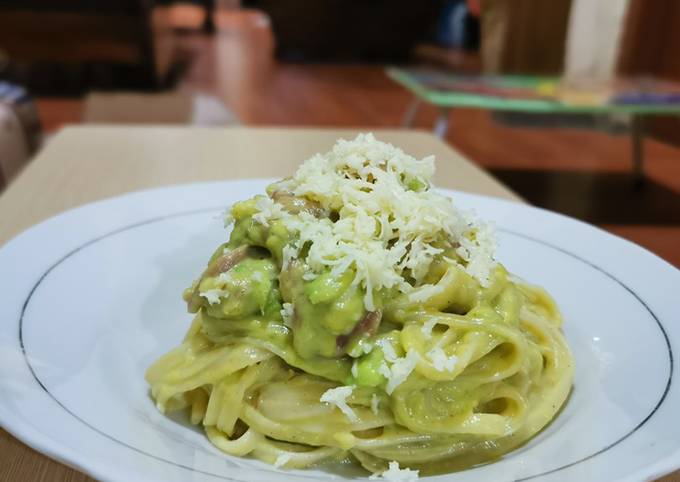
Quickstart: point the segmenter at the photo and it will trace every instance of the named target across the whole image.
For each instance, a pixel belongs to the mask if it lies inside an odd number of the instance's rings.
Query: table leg
[[[407,109],[403,119],[402,123],[404,127],[412,127],[421,104],[421,100],[415,95],[413,99]]]
[[[636,185],[641,185],[645,183],[644,162],[644,135],[645,137],[644,121],[643,117],[639,115],[632,115],[631,132],[632,160],[632,169],[634,181]]]
[[[438,137],[443,139],[448,131],[449,123],[450,111],[451,109],[447,107],[440,107],[439,112],[434,128],[434,132]]]

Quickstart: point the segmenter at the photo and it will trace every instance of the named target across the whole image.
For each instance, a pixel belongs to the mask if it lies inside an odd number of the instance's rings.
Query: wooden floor
[[[627,136],[613,137],[603,133],[584,130],[510,127],[496,121],[488,111],[460,109],[451,114],[451,128],[445,140],[510,186],[532,203],[595,223],[648,248],[680,267],[680,149],[649,140],[646,144],[648,183],[641,188],[635,188],[630,177],[630,146]],[[272,60],[273,40],[268,18],[256,12],[230,11],[217,15],[218,31],[217,35],[186,34],[181,37],[182,49],[189,54],[191,61],[177,88],[186,91],[211,93],[222,99],[246,125],[301,125],[371,127],[399,125],[410,98],[406,92],[385,77],[382,65],[282,64]],[[38,105],[46,128],[52,130],[67,122],[78,122],[83,104],[79,100],[39,99]],[[417,118],[416,127],[430,129],[436,114],[433,108],[424,108]]]

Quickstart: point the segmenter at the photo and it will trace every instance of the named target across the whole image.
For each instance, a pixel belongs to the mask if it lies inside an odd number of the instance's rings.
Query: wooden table
[[[615,97],[621,97],[618,102],[610,101],[607,95],[599,91],[569,91],[563,88],[559,78],[509,75],[461,75],[438,69],[404,68],[387,68],[387,75],[412,93],[414,97],[406,112],[403,123],[406,128],[412,126],[420,106],[425,103],[437,106],[439,113],[433,132],[444,139],[448,129],[451,109],[458,107],[488,109],[499,112],[512,112],[533,115],[566,115],[571,123],[576,115],[589,119],[595,115],[605,118],[615,115],[630,117],[631,156],[633,172],[636,182],[641,183],[644,179],[644,121],[649,117],[663,115],[680,116],[680,102],[669,100],[677,97],[677,84],[670,87],[661,81],[648,79],[619,79],[610,86]],[[573,95],[591,98],[589,103],[574,102]]]
[[[0,246],[34,224],[67,209],[126,192],[179,183],[260,177],[282,177],[291,173],[298,164],[315,153],[327,151],[338,137],[353,137],[357,131],[332,129],[210,128],[101,126],[97,127],[70,127],[61,131],[0,197]],[[436,182],[440,186],[520,201],[519,197],[434,136],[425,132],[398,130],[373,130],[379,139],[389,141],[417,157],[433,154],[438,158]],[[0,481],[89,481],[93,479],[33,451],[0,428]],[[680,481],[679,474],[661,479],[665,482]]]

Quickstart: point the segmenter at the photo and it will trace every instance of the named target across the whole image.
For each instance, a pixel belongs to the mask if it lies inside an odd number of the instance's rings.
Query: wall
[[[624,27],[626,15],[629,5],[629,0],[573,0],[570,17],[565,60],[565,76],[567,81],[605,83],[612,78],[615,74],[620,48],[620,41]]]

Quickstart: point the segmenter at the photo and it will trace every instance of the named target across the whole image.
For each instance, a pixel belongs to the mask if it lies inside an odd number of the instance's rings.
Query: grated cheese
[[[458,360],[457,356],[453,355],[449,357],[442,348],[438,346],[436,346],[429,351],[428,350],[427,356],[431,360],[434,367],[438,371],[442,371],[446,370],[452,372],[455,368],[457,364]]]
[[[394,348],[390,341],[386,339],[381,339],[376,342],[380,347],[383,352],[384,358],[388,361],[394,363],[398,358],[398,357]]]
[[[285,326],[290,328],[293,324],[294,310],[294,306],[292,303],[288,303],[284,302],[282,305],[282,308],[280,312]]]
[[[409,301],[414,302],[422,302],[444,291],[444,286],[439,284],[436,285],[428,284],[424,285],[413,291],[408,295]]]
[[[226,291],[219,289],[212,289],[199,293],[199,295],[207,300],[210,305],[219,304],[221,298],[227,295]]]
[[[406,468],[400,470],[399,463],[395,461],[390,461],[388,467],[388,469],[380,474],[373,474],[368,478],[372,480],[376,480],[381,477],[386,480],[392,482],[410,482],[418,480],[419,471]]]
[[[362,338],[348,353],[352,358],[357,358],[365,354],[369,354],[373,349],[373,344],[365,339],[367,338]]]
[[[360,343],[360,348],[364,355],[365,354],[370,354],[373,349],[373,344],[367,341],[363,340]]]
[[[478,221],[468,212],[455,208],[450,199],[431,189],[430,182],[434,174],[434,157],[418,160],[390,144],[377,141],[372,134],[361,134],[352,141],[339,140],[329,153],[316,155],[304,162],[291,178],[276,182],[271,189],[286,191],[316,202],[326,211],[338,213],[336,222],[326,218],[319,219],[304,211],[294,215],[289,213],[269,197],[261,196],[256,198],[257,213],[252,216],[253,220],[266,226],[279,218],[297,238],[295,242],[286,246],[283,253],[284,269],[292,259],[299,257],[302,246],[308,246],[304,260],[306,281],[329,269],[334,277],[351,268],[355,272],[354,285],[359,284],[365,290],[364,305],[369,312],[375,309],[373,291],[395,288],[406,294],[421,287],[434,259],[441,256],[445,245],[455,246],[458,259],[453,261],[484,285],[488,285],[491,271],[494,266],[495,239],[491,227]],[[426,297],[426,291],[419,296]]]
[[[387,379],[390,379],[392,375],[389,367],[387,363],[383,361],[379,367],[378,369],[378,373],[383,376]]]
[[[384,360],[378,368],[378,373],[387,378],[386,393],[391,394],[397,386],[404,382],[415,368],[420,358],[418,352],[413,349],[409,349],[404,357],[398,357],[392,343],[387,339],[381,339],[375,342],[380,347],[383,352]]]
[[[405,357],[398,358],[389,366],[384,361],[381,365],[378,372],[387,378],[386,393],[391,394],[397,386],[404,382],[415,368],[421,357],[415,349],[409,349]]]
[[[322,394],[320,401],[337,406],[347,417],[351,422],[355,423],[359,421],[357,416],[347,403],[346,399],[351,395],[354,388],[353,386],[342,386],[334,388],[328,390]]]

